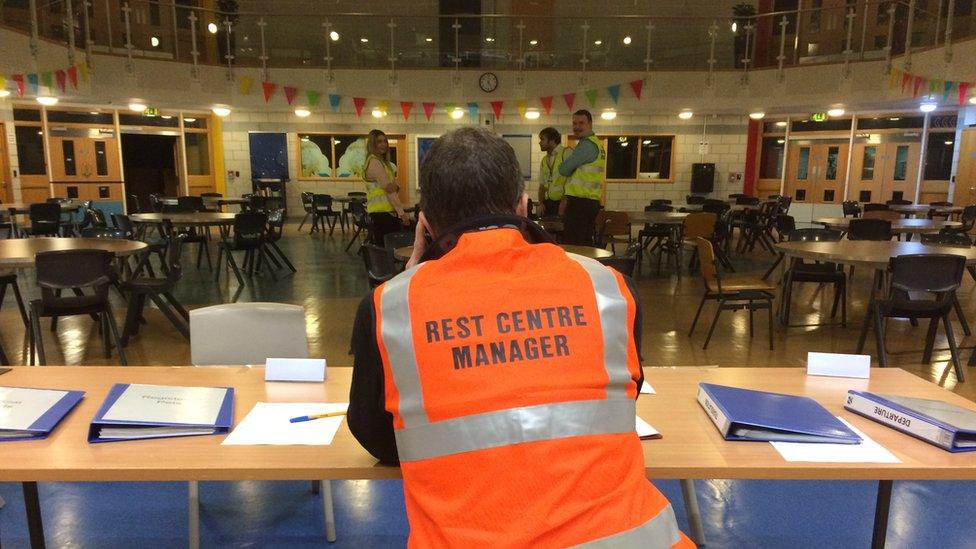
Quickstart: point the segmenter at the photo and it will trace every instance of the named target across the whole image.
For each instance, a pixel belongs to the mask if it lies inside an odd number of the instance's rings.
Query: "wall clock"
[[[482,91],[489,93],[494,91],[498,86],[498,80],[497,76],[493,73],[489,72],[485,72],[480,76],[479,81],[479,85]]]

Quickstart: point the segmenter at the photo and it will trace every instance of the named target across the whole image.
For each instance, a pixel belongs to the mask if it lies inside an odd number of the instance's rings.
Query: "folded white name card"
[[[807,375],[860,378],[868,379],[870,374],[870,355],[863,355],[830,353],[808,352]]]
[[[271,358],[267,358],[265,381],[291,381],[314,382],[323,382],[325,378],[326,360],[322,359]]]

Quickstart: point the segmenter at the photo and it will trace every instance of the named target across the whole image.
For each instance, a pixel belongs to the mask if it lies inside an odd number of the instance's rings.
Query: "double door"
[[[913,201],[916,195],[921,147],[920,143],[907,143],[891,142],[889,143],[859,143],[854,145],[853,163],[848,195],[850,200],[855,200],[864,203],[870,202],[883,203],[889,200],[903,199]]]
[[[121,174],[117,141],[114,137],[107,138],[65,137],[51,136],[50,141],[52,181],[121,181]]]
[[[819,203],[840,203],[843,199],[844,182],[846,171],[849,145],[845,143],[801,143],[790,147],[787,162],[786,194],[798,202]]]

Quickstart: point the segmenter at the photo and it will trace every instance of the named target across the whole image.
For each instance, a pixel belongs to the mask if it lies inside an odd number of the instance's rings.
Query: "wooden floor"
[[[807,351],[855,353],[857,337],[865,313],[871,273],[859,268],[849,292],[849,322],[846,329],[837,324],[791,328],[775,327],[773,352],[767,349],[765,313],[756,314],[754,338],[749,337],[747,312],[723,312],[708,350],[700,349],[715,305],[708,302],[693,338],[686,335],[702,293],[702,281],[685,270],[680,278],[666,273],[659,277],[647,263],[637,281],[644,317],[642,340],[645,366],[717,365],[722,366],[805,366]],[[332,237],[296,232],[297,225],[289,225],[282,246],[300,271],[294,276],[280,270],[277,283],[264,274],[237,294],[237,301],[276,301],[304,305],[306,312],[306,326],[312,356],[326,357],[330,366],[350,366],[349,339],[357,303],[368,292],[362,260],[352,252],[344,252],[345,238],[338,230]],[[888,325],[888,362],[976,401],[976,368],[967,368],[967,381],[959,384],[952,369],[944,335],[940,331],[931,365],[920,364],[926,324],[913,328],[907,321],[893,320]],[[45,330],[45,345],[49,364],[116,364],[116,358],[105,359],[94,321],[87,317],[62,319],[56,332]],[[156,309],[146,310],[147,323],[126,349],[130,365],[189,364],[189,345]],[[187,245],[184,260],[184,277],[175,294],[189,309],[234,300],[239,289],[232,275],[216,284],[204,261],[202,269],[195,268],[196,245]],[[12,363],[23,363],[26,347],[25,331],[10,291],[0,309],[0,338]],[[816,292],[816,285],[810,284],[794,292],[793,324],[811,324],[831,321],[820,313],[829,310],[832,289]],[[732,258],[739,272],[761,274],[774,259],[766,252],[755,252]],[[976,327],[976,284],[967,274],[959,298]],[[973,350],[976,336],[965,337],[957,321],[953,324],[964,364]],[[31,297],[38,297],[32,269],[19,271],[20,288]],[[121,326],[126,304],[114,294],[115,315]],[[878,360],[871,337],[865,350]]]

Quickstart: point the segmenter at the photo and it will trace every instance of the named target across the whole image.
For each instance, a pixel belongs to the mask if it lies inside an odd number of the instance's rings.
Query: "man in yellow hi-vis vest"
[[[581,109],[574,113],[572,119],[573,132],[579,141],[572,154],[563,160],[559,168],[559,174],[568,178],[560,208],[564,218],[564,228],[563,243],[589,246],[593,245],[595,222],[603,196],[606,159],[606,152],[601,142],[594,134],[592,127],[592,116],[589,111]]]
[[[564,189],[567,178],[559,174],[559,167],[566,156],[572,149],[565,148],[561,143],[561,136],[558,130],[552,127],[547,127],[539,132],[539,146],[546,155],[541,159],[540,168],[539,193],[540,216],[555,216],[559,214],[559,206],[564,194]]]

